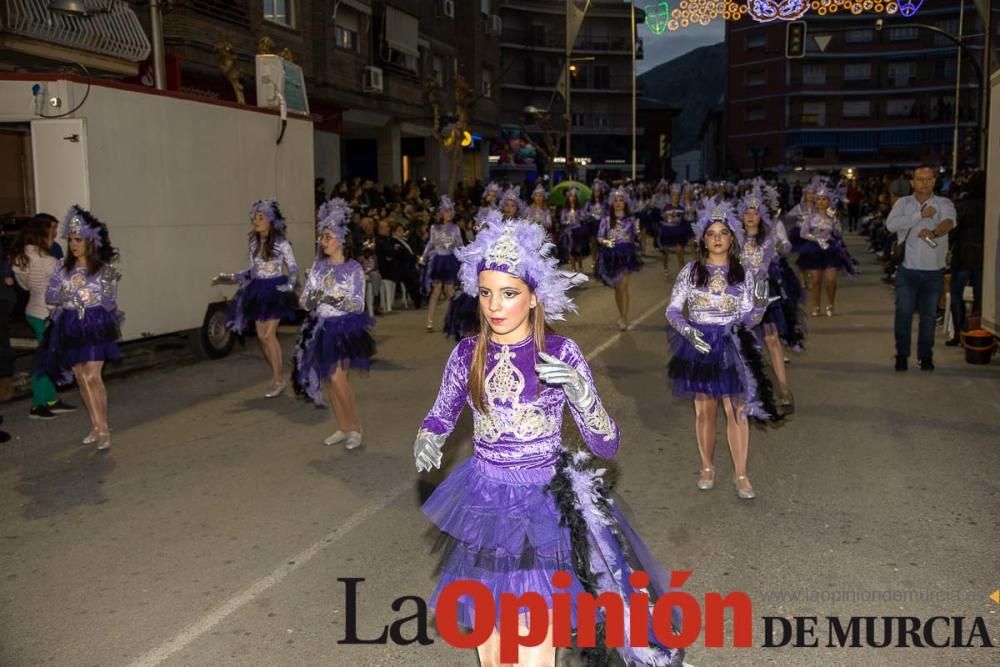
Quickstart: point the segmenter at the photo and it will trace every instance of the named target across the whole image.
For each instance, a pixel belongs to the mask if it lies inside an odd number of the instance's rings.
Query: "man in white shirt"
[[[949,199],[933,194],[937,176],[933,167],[921,166],[914,171],[911,183],[915,194],[902,197],[895,202],[886,223],[886,228],[897,235],[898,242],[905,245],[905,255],[896,275],[896,310],[895,315],[896,371],[906,371],[911,347],[912,321],[914,310],[919,313],[917,356],[921,370],[933,371],[933,349],[937,306],[943,290],[943,274],[948,252],[948,232],[955,227],[956,214],[955,207]]]

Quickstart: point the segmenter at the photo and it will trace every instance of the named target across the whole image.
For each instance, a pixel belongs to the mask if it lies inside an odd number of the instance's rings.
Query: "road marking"
[[[129,667],[155,667],[185,648],[237,611],[305,565],[321,552],[343,539],[346,535],[404,494],[412,491],[414,482],[408,478],[405,483],[398,485],[387,495],[350,516],[340,525],[310,546],[288,558],[268,575],[248,586],[154,649],[144,654],[129,664]],[[620,339],[624,332],[618,332],[586,355],[586,360],[591,361]],[[640,323],[655,313],[663,310],[667,300],[663,300],[637,318],[634,323]]]

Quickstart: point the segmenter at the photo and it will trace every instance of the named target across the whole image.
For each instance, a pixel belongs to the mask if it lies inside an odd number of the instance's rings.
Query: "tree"
[[[454,113],[443,116],[441,110],[441,87],[431,80],[426,80],[424,92],[433,109],[433,125],[432,136],[449,158],[449,181],[447,191],[450,195],[454,195],[462,165],[462,156],[464,145],[470,126],[469,111],[472,101],[470,88],[462,75],[456,75],[453,81],[454,103]]]

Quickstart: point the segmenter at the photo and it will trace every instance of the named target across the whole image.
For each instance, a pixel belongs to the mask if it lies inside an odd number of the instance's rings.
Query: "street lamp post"
[[[952,175],[953,180],[958,173],[959,149],[960,113],[961,97],[961,83],[962,61],[963,49],[959,46],[957,50],[956,76],[955,89],[955,104],[953,136]],[[964,28],[965,6],[965,0],[962,0],[960,4],[960,11],[958,27],[958,40],[961,45]]]
[[[631,107],[632,120],[631,153],[631,176],[633,183],[636,181],[637,175],[637,97],[636,66],[636,38],[635,9],[634,0],[629,0],[630,8],[630,18],[631,46],[632,50],[631,55],[632,100]]]

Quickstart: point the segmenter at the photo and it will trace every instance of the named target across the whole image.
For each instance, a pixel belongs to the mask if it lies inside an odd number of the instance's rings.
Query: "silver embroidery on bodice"
[[[484,443],[497,443],[507,434],[519,441],[531,441],[559,434],[559,424],[547,416],[541,407],[521,402],[521,396],[525,388],[525,376],[512,362],[514,354],[506,344],[493,356],[497,363],[485,378],[485,397],[490,412],[486,414],[476,412],[474,420],[474,437]]]

